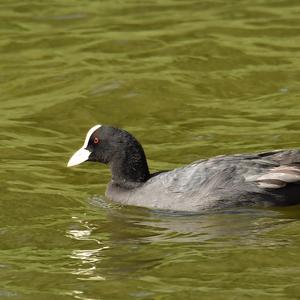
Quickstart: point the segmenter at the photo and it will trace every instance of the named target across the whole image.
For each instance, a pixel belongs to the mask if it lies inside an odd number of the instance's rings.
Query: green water
[[[96,124],[112,124],[132,132],[144,145],[152,171],[173,168],[198,159],[220,154],[300,147],[300,2],[296,0],[184,1],[166,0],[154,1],[85,1],[73,0],[63,1],[11,0],[0,3],[0,185],[1,189],[0,250],[0,299],[86,299],[149,299],[162,300],[195,299],[300,299],[300,206],[278,209],[260,210],[246,209],[192,216],[175,215],[130,207],[121,207],[104,199],[104,192],[110,175],[106,167],[88,163],[72,170],[65,167],[69,157],[83,142],[87,129]]]

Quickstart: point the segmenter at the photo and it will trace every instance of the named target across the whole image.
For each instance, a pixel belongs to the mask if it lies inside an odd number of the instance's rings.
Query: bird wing
[[[296,165],[282,165],[277,167],[268,170],[263,174],[254,178],[248,178],[248,181],[252,181],[257,183],[258,187],[262,188],[275,189],[282,188],[286,186],[287,184],[292,183],[300,183],[300,166]]]

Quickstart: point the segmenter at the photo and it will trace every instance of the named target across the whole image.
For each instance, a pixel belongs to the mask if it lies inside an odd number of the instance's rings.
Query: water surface
[[[121,207],[106,200],[103,194],[110,175],[106,167],[87,163],[75,169],[66,169],[66,163],[70,156],[83,142],[86,131],[95,124],[112,124],[132,132],[144,145],[151,171],[173,168],[198,159],[220,154],[300,147],[300,36],[300,3],[292,0],[212,1],[78,1],[11,1],[0,4],[0,139],[0,184],[1,188],[0,251],[0,299],[88,299],[300,299],[300,206],[281,209],[235,210],[197,215],[179,215],[130,207]]]

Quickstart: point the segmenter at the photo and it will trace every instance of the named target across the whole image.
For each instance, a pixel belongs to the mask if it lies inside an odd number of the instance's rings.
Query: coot
[[[282,150],[253,154],[222,155],[208,159],[199,160],[188,165],[177,169],[150,174],[145,154],[141,144],[129,133],[123,130],[109,126],[97,125],[88,130],[83,146],[69,159],[68,167],[74,166],[86,161],[100,162],[106,164],[110,167],[112,177],[106,191],[106,196],[112,200],[123,204],[139,206],[148,208],[198,212],[210,209],[235,207],[240,206],[251,206],[290,205],[300,203],[300,150]]]

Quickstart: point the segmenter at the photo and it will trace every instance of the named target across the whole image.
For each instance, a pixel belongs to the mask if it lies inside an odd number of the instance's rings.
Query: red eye
[[[93,141],[94,144],[98,144],[100,141],[96,136]]]

